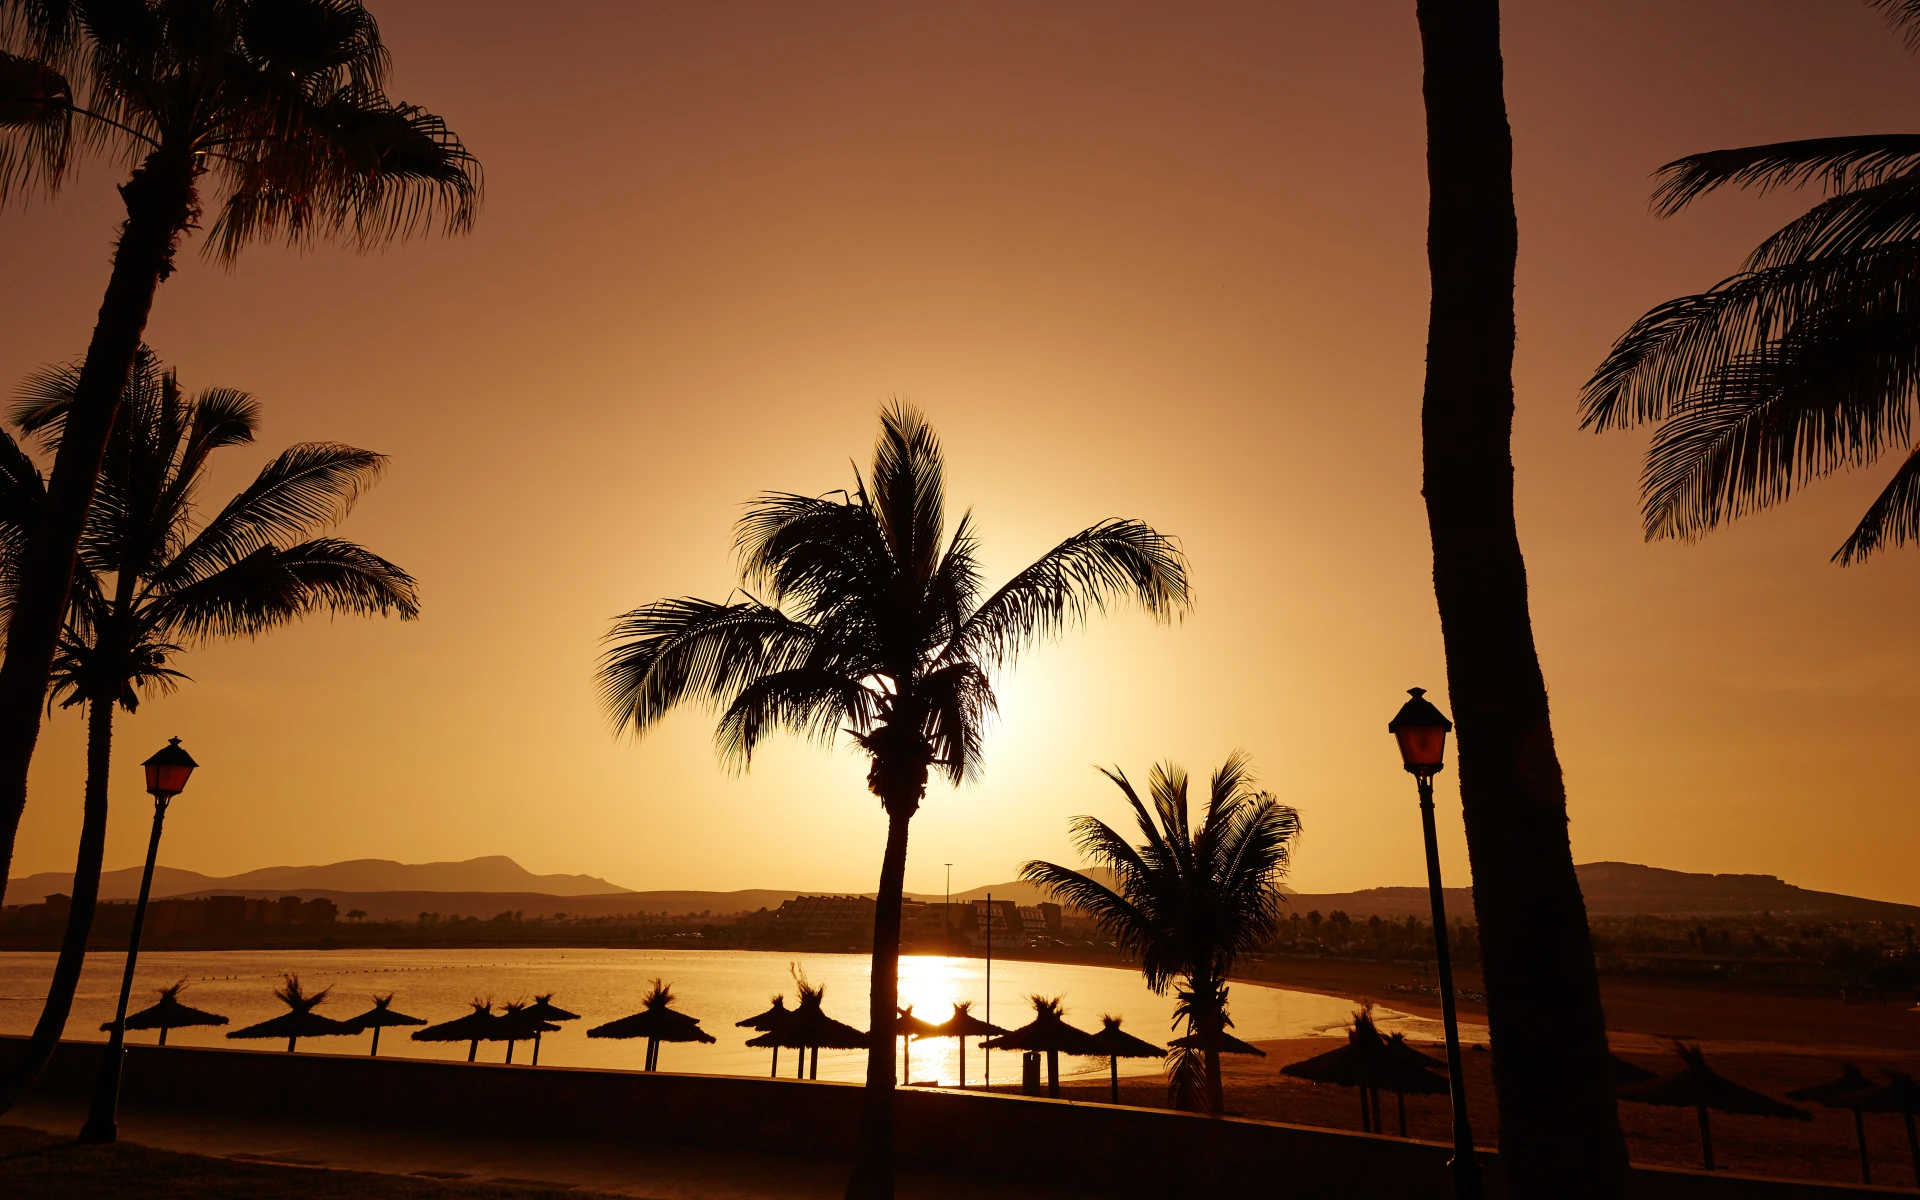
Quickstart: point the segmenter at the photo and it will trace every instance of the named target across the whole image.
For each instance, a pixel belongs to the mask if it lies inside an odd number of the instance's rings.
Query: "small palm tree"
[[[336,235],[363,249],[439,227],[464,232],[475,218],[481,187],[478,164],[438,116],[385,94],[388,55],[373,18],[359,0],[0,0],[0,202],[58,188],[86,148],[132,169],[120,191],[126,211],[96,327],[76,379],[67,427],[21,570],[0,673],[0,878],[9,870],[44,696],[100,466],[158,286],[172,272],[176,245],[210,207],[209,252],[228,264],[250,243],[278,239],[297,246]]]
[[[1644,315],[1616,342],[1583,391],[1583,425],[1601,431],[1657,423],[1642,475],[1643,519],[1647,538],[1695,538],[1732,519],[1780,503],[1811,481],[1897,453],[1901,463],[1832,558],[1845,565],[1920,536],[1920,450],[1911,436],[1920,401],[1920,305],[1912,288],[1920,255],[1920,135],[1909,133],[1818,138],[1695,154],[1662,166],[1653,205],[1660,216],[1675,215],[1700,196],[1729,184],[1761,190],[1823,182],[1833,194],[1759,244],[1736,274],[1705,292],[1665,302]],[[1920,45],[1920,0],[1873,0],[1897,23],[1909,26],[1911,44]]]
[[[61,1034],[74,997],[96,904],[106,828],[114,713],[138,709],[142,693],[166,692],[186,677],[171,665],[186,643],[260,634],[315,612],[418,615],[414,581],[401,569],[351,541],[305,535],[343,519],[358,495],[375,481],[385,460],[380,454],[331,443],[302,443],[283,451],[213,517],[200,524],[196,501],[212,451],[254,441],[260,405],[246,393],[215,387],[188,398],[150,352],[142,350],[110,443],[54,672],[52,703],[86,707],[88,735],[83,823],[68,926],[31,1051],[0,1085],[0,1112],[40,1070]],[[69,367],[30,378],[14,413],[15,424],[51,449],[59,445],[79,374]],[[38,493],[38,475],[12,438],[0,432],[0,495],[29,498]],[[33,513],[0,513],[0,544]]]
[[[1220,1061],[1220,1037],[1230,1025],[1226,982],[1240,953],[1257,948],[1275,934],[1284,902],[1279,886],[1301,827],[1297,811],[1255,788],[1246,755],[1236,751],[1212,774],[1205,810],[1196,829],[1190,820],[1188,776],[1173,763],[1153,767],[1149,779],[1150,808],[1120,769],[1102,771],[1126,796],[1144,842],[1137,847],[1099,818],[1081,815],[1071,824],[1076,845],[1085,859],[1111,873],[1111,887],[1078,870],[1038,860],[1023,865],[1020,878],[1050,889],[1055,898],[1090,915],[1121,948],[1137,956],[1147,984],[1156,994],[1177,991],[1176,1026],[1182,1023],[1204,1057],[1175,1055],[1169,1067],[1176,1101],[1187,1095],[1203,1070],[1205,1108],[1216,1115],[1223,1107]]]
[[[706,702],[721,709],[717,740],[722,758],[745,770],[762,739],[782,729],[829,744],[844,729],[869,757],[868,786],[889,818],[873,935],[870,1029],[884,1032],[895,1021],[901,902],[909,825],[935,769],[956,785],[980,772],[984,723],[995,707],[990,673],[1029,646],[1118,601],[1132,599],[1166,620],[1188,606],[1187,565],[1177,545],[1137,520],[1105,520],[1064,541],[991,595],[984,595],[970,518],[945,533],[943,458],[934,432],[915,409],[895,403],[884,410],[871,475],[847,493],[816,497],[774,492],[758,497],[738,524],[736,541],[745,585],[762,593],[726,603],[690,598],[657,601],[618,618],[599,672],[602,696],[618,727],[643,734],[684,702]],[[893,1056],[883,1035],[870,1053],[867,1097],[850,1196],[891,1196]]]

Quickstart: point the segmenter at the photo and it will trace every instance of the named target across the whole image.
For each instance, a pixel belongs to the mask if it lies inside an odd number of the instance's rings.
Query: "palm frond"
[[[916,585],[924,585],[938,566],[944,532],[944,470],[942,452],[932,428],[918,409],[894,398],[881,411],[882,430],[875,449],[871,477],[873,513],[899,571]]]
[[[1844,468],[1871,463],[1889,449],[1910,445],[1912,410],[1920,391],[1920,288],[1902,279],[1878,296],[1837,296],[1829,308],[1806,313],[1785,336],[1727,364],[1677,405],[1651,442],[1642,482],[1647,537],[1691,538],[1736,517],[1781,502],[1807,482]]]
[[[1832,558],[1845,566],[1857,563],[1888,544],[1898,547],[1906,545],[1910,540],[1920,540],[1920,447],[1909,453],[1885,488],[1870,506],[1852,534]]]
[[[226,147],[228,188],[225,201],[209,232],[208,253],[229,263],[251,242],[277,239],[304,248],[318,238],[344,235],[362,250],[440,230],[451,235],[472,229],[484,189],[480,164],[441,117],[416,106],[394,103],[376,91],[349,85],[305,107],[296,121],[273,137],[244,140]]]
[[[156,593],[147,611],[147,621],[155,628],[175,630],[195,639],[258,634],[312,613],[395,615],[406,621],[418,617],[419,605],[415,580],[394,564],[351,542],[323,537],[284,548],[264,547],[223,568],[170,591]]]
[[[963,662],[942,667],[922,679],[918,688],[926,708],[925,735],[932,748],[932,759],[955,785],[977,777],[982,767],[985,725],[998,706],[988,675],[977,664]]]
[[[896,595],[897,570],[872,510],[863,504],[787,493],[766,493],[756,498],[736,525],[735,544],[744,584],[763,590],[772,604],[790,604],[803,616],[826,618],[847,609],[872,608],[882,597]]]
[[[56,193],[67,172],[72,141],[73,95],[67,77],[43,60],[0,51],[0,203],[33,192],[49,195]]]
[[[11,436],[0,430],[0,636],[4,636],[10,617],[30,540],[37,525],[45,493],[45,485],[36,466]]]
[[[727,707],[754,679],[806,666],[823,641],[815,630],[756,600],[725,604],[692,598],[657,601],[621,616],[605,640],[611,645],[602,657],[597,676],[601,698],[616,727],[643,734],[679,704],[692,700]]]
[[[834,671],[804,666],[759,676],[742,688],[723,714],[716,729],[716,743],[722,759],[746,770],[758,745],[772,732],[783,731],[828,744],[845,723],[860,731],[870,727],[877,714],[874,696],[867,690]]]
[[[1657,184],[1651,205],[1661,217],[1676,214],[1697,197],[1723,186],[1751,187],[1763,194],[1777,188],[1789,188],[1817,182],[1836,192],[1870,187],[1912,170],[1920,161],[1920,134],[1883,134],[1806,139],[1709,152],[1687,156],[1664,165],[1656,172]]]
[[[177,588],[238,562],[273,543],[301,536],[344,519],[362,493],[377,481],[386,463],[385,455],[335,443],[299,443],[278,455],[180,550],[157,580],[163,587]]]
[[[1127,599],[1136,600],[1156,620],[1165,621],[1183,613],[1191,604],[1186,558],[1176,542],[1137,520],[1108,519],[1069,538],[1011,579],[981,605],[956,632],[943,657],[946,661],[965,660],[995,664],[1012,663],[1025,647],[1082,623],[1091,612],[1104,613],[1110,604]]]
[[[1903,31],[1905,44],[1910,51],[1920,51],[1920,0],[1867,0],[1870,6],[1882,12],[1890,28]]]
[[[1898,295],[1920,278],[1920,242],[1908,242],[1835,259],[1815,259],[1733,276],[1705,292],[1668,301],[1645,314],[1619,338],[1583,389],[1580,401],[1583,428],[1606,431],[1664,419],[1734,362],[1777,341],[1809,314],[1833,308],[1840,299]]]
[[[1849,190],[1823,201],[1767,238],[1750,255],[1743,269],[1751,272],[1818,259],[1840,259],[1913,240],[1920,231],[1920,172],[1910,171],[1882,182]]]

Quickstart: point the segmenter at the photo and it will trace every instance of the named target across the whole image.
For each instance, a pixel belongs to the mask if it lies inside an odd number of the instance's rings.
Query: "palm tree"
[[[53,701],[86,707],[88,733],[84,815],[70,914],[54,976],[27,1054],[0,1081],[0,1112],[13,1103],[43,1068],[63,1030],[77,986],[96,904],[107,816],[113,725],[115,709],[136,710],[143,693],[166,692],[186,677],[170,665],[186,643],[260,634],[314,612],[418,615],[414,581],[401,569],[352,542],[308,535],[345,517],[358,495],[378,478],[384,456],[335,443],[302,443],[283,451],[217,513],[201,525],[196,503],[212,451],[254,441],[260,405],[245,393],[219,387],[183,397],[174,376],[143,348],[121,405],[81,555],[69,617],[54,665]],[[75,399],[80,371],[66,367],[29,378],[13,420],[50,450],[58,446]],[[0,493],[31,496],[38,477],[12,438],[0,432]],[[0,525],[16,529],[21,517],[8,513]]]
[[[1912,288],[1920,267],[1920,134],[1826,137],[1695,154],[1662,166],[1653,205],[1660,216],[1672,216],[1709,191],[1730,185],[1768,190],[1822,181],[1834,193],[1761,243],[1736,274],[1705,292],[1668,301],[1645,314],[1616,342],[1582,395],[1583,426],[1601,431],[1658,423],[1642,475],[1643,519],[1647,538],[1695,538],[1733,518],[1777,504],[1816,479],[1904,451],[1888,482],[1832,558],[1844,565],[1859,562],[1878,549],[1920,538],[1920,450],[1911,437],[1920,393],[1920,307]],[[1920,0],[1875,0],[1895,20],[1920,38]]]
[[[716,738],[721,758],[744,770],[762,739],[780,729],[829,744],[844,729],[869,757],[868,785],[888,819],[873,938],[870,1030],[891,1029],[897,1009],[897,964],[908,829],[934,769],[956,786],[981,771],[984,725],[995,704],[990,671],[1112,603],[1134,599],[1156,618],[1168,619],[1189,605],[1186,562],[1176,543],[1136,520],[1105,520],[1065,540],[984,600],[972,521],[966,516],[946,535],[942,453],[921,413],[897,402],[884,409],[871,474],[848,495],[761,494],[736,526],[743,584],[761,591],[727,603],[690,598],[657,601],[619,617],[598,673],[602,696],[618,727],[643,734],[683,702],[706,702],[721,710]],[[876,1036],[869,1058],[865,1106],[849,1196],[891,1196],[893,1064],[888,1039]]]
[[[1498,0],[1418,0],[1428,137],[1430,318],[1422,415],[1424,492],[1433,549],[1433,578],[1458,737],[1460,791],[1472,871],[1496,1072],[1503,1167],[1514,1195],[1621,1196],[1627,1187],[1627,1157],[1617,1115],[1591,938],[1569,842],[1564,781],[1554,746],[1547,693],[1531,628],[1526,572],[1515,523],[1511,450],[1517,225],[1512,178],[1512,140],[1505,109]]]
[[[0,202],[58,188],[85,148],[133,168],[120,190],[126,210],[96,326],[75,383],[70,417],[22,563],[0,676],[0,880],[9,872],[40,715],[83,533],[118,404],[133,367],[157,287],[172,271],[176,245],[211,201],[210,254],[228,264],[250,243],[278,239],[297,246],[337,236],[365,249],[441,227],[464,232],[475,218],[481,187],[479,165],[438,116],[385,95],[388,57],[372,17],[358,0],[0,0]]]
[[[1023,864],[1020,878],[1050,889],[1056,899],[1089,915],[1125,951],[1138,957],[1148,987],[1162,996],[1172,987],[1177,994],[1176,1019],[1201,1048],[1205,1108],[1214,1115],[1223,1110],[1219,1038],[1230,1025],[1225,986],[1240,953],[1257,948],[1276,933],[1284,900],[1279,888],[1301,827],[1297,811],[1255,787],[1247,755],[1235,751],[1213,773],[1198,827],[1191,821],[1188,776],[1177,764],[1154,765],[1149,776],[1150,808],[1120,769],[1101,770],[1127,798],[1143,841],[1139,846],[1093,815],[1076,817],[1071,827],[1077,849],[1094,867],[1111,874],[1111,887],[1075,869],[1037,860]],[[1177,1055],[1172,1075],[1179,1103],[1186,1098],[1181,1081],[1192,1078],[1191,1055]]]

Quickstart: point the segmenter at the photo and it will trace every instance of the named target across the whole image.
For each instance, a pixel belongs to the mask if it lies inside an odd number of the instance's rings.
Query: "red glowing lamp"
[[[1389,731],[1396,737],[1406,770],[1420,778],[1430,778],[1443,768],[1446,737],[1453,725],[1433,704],[1424,698],[1424,688],[1409,688],[1410,697],[1389,724]]]
[[[170,738],[168,745],[157,752],[144,762],[148,792],[158,798],[169,798],[182,792],[197,763],[180,745],[180,738]]]

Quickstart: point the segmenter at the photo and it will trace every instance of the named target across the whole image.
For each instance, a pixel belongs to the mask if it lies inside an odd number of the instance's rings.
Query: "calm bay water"
[[[147,952],[140,956],[132,1010],[149,1006],[158,987],[186,978],[185,1003],[230,1017],[228,1027],[173,1030],[168,1044],[281,1050],[284,1043],[228,1040],[224,1034],[286,1011],[271,994],[284,972],[297,972],[307,989],[333,988],[319,1012],[343,1020],[371,1008],[370,996],[394,992],[394,1009],[438,1023],[465,1014],[473,997],[513,1002],[551,991],[555,1004],[582,1015],[543,1039],[541,1065],[641,1069],[645,1043],[586,1038],[586,1029],[635,1011],[654,976],[671,984],[678,1008],[698,1018],[718,1043],[663,1046],[662,1070],[757,1075],[768,1072],[770,1053],[743,1045],[755,1032],[735,1028],[735,1022],[763,1011],[776,993],[795,1003],[790,966],[825,986],[827,1014],[860,1028],[867,1024],[868,962],[863,955],[597,949],[543,950],[447,950]],[[1069,1023],[1097,1030],[1102,1013],[1123,1016],[1129,1032],[1160,1045],[1169,1037],[1174,997],[1152,995],[1136,972],[1114,968],[1001,960],[993,965],[992,1021],[1010,1029],[1030,1020],[1029,994],[1063,997]],[[1248,1040],[1340,1035],[1354,1006],[1345,999],[1240,983],[1229,994],[1236,1034]],[[987,1016],[984,962],[978,959],[912,955],[901,960],[901,1001],[926,1020],[944,1021],[956,1000],[973,1000],[976,1015]],[[56,956],[51,953],[0,953],[0,1033],[27,1034],[37,1019]],[[124,961],[118,954],[89,955],[66,1036],[104,1041],[98,1026],[112,1018]],[[958,1050],[953,1038],[913,1044],[912,1081],[957,1082]],[[411,1041],[407,1028],[382,1033],[381,1056],[465,1060],[468,1045]],[[863,1079],[864,1051],[821,1051],[819,1077],[851,1081]],[[1423,1041],[1438,1038],[1438,1023],[1382,1009],[1376,1013],[1383,1028]],[[337,1053],[366,1052],[371,1035],[305,1040],[301,1049]],[[1017,1054],[991,1055],[995,1082],[1018,1079]],[[1104,1061],[1062,1059],[1062,1074],[1102,1074]],[[984,1056],[970,1040],[967,1058],[968,1082],[979,1082]],[[1159,1060],[1121,1060],[1124,1073],[1155,1073]],[[498,1062],[505,1056],[505,1043],[482,1043],[480,1059]],[[1463,1026],[1463,1037],[1485,1038],[1484,1028]],[[532,1048],[524,1042],[515,1048],[516,1062],[525,1061]],[[781,1056],[784,1074],[795,1067],[790,1050]],[[153,1041],[157,1034],[134,1033],[130,1041]]]

